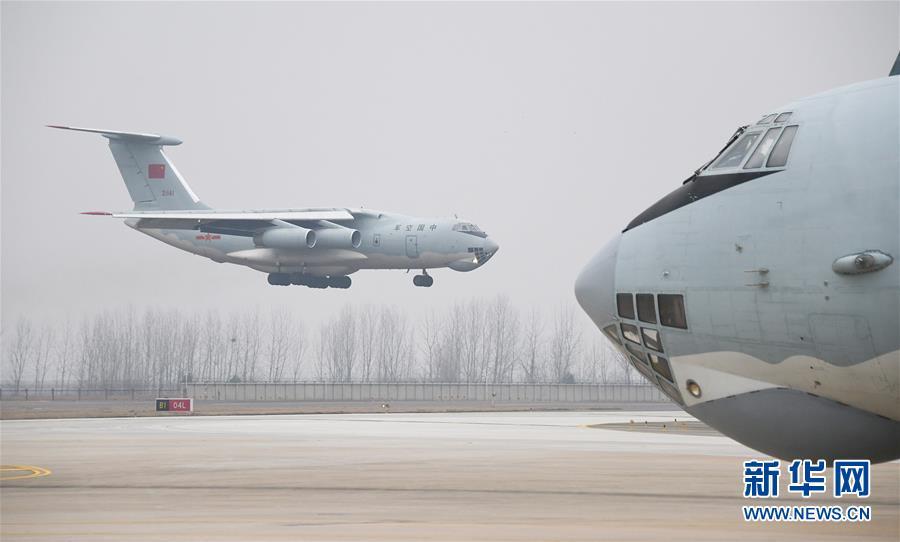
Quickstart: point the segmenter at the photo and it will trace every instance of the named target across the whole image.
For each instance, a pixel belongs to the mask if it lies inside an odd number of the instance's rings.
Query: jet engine
[[[254,241],[256,245],[270,248],[285,249],[293,249],[312,248],[317,246],[318,238],[316,231],[305,228],[296,226],[292,227],[281,227],[268,229],[254,237]]]
[[[316,238],[316,248],[353,249],[358,248],[361,244],[361,234],[358,230],[340,227],[336,228],[328,228],[315,230]]]

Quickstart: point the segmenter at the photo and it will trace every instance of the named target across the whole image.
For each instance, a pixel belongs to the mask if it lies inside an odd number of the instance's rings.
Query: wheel
[[[315,277],[311,276],[306,278],[305,285],[311,288],[322,289],[329,287],[329,280],[323,277]]]
[[[300,273],[295,273],[291,275],[291,283],[295,285],[307,285],[307,277]]]
[[[286,274],[280,273],[270,273],[267,279],[269,284],[272,285],[286,286],[291,284],[290,276]]]
[[[424,275],[424,287],[431,287],[433,284],[434,280],[432,276],[428,275]]]
[[[420,287],[424,286],[423,281],[423,276],[419,275],[415,275],[413,278],[413,282],[415,286]]]
[[[329,286],[335,288],[342,289],[346,289],[350,287],[352,282],[350,276],[337,276],[329,278]]]

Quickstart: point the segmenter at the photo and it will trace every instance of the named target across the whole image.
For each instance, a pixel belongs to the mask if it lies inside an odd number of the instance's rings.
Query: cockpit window
[[[757,125],[767,124],[771,123],[776,116],[776,114],[771,114],[765,116],[757,122]]]
[[[778,123],[782,123],[787,122],[790,118],[792,114],[792,112],[786,112],[778,115],[774,122]]]
[[[762,167],[769,155],[782,128],[771,128],[766,133],[762,140],[744,167],[744,169],[750,169]]]
[[[634,319],[635,315],[635,311],[633,301],[632,294],[628,293],[618,293],[616,296],[617,308],[618,316],[629,319]]]
[[[687,329],[687,326],[683,296],[679,294],[659,294],[657,298],[659,309],[660,322],[664,326],[683,329]]]
[[[481,230],[478,226],[472,223],[464,222],[460,222],[453,225],[452,230],[468,234],[474,236],[482,238],[486,238],[487,234]]]
[[[728,149],[721,156],[711,167],[711,169],[738,167],[752,148],[760,132],[751,132],[743,135]]]
[[[767,167],[781,167],[785,166],[790,150],[792,143],[798,127],[795,125],[785,127],[775,146],[767,163]]]
[[[454,231],[473,232],[481,232],[480,228],[476,224],[462,222],[454,225],[453,228]]]

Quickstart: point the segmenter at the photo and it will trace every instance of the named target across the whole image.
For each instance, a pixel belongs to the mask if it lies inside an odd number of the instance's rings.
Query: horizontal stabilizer
[[[56,125],[47,125],[47,127],[61,129],[93,133],[99,134],[109,139],[147,143],[161,145],[179,145],[183,142],[180,139],[168,136],[164,136],[155,134],[137,133],[98,129],[75,127]]]

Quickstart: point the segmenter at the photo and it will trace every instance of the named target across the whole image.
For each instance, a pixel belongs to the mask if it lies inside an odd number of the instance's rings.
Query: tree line
[[[584,333],[573,306],[561,306],[549,313],[536,308],[522,312],[503,294],[489,300],[471,299],[413,317],[395,306],[345,306],[332,317],[314,323],[307,312],[302,317],[281,307],[270,311],[194,312],[180,310],[119,308],[55,324],[38,325],[24,317],[2,328],[4,365],[2,384],[13,388],[128,387],[169,387],[190,381],[277,382],[312,380],[338,382],[540,382],[637,383],[642,380],[593,328]]]

